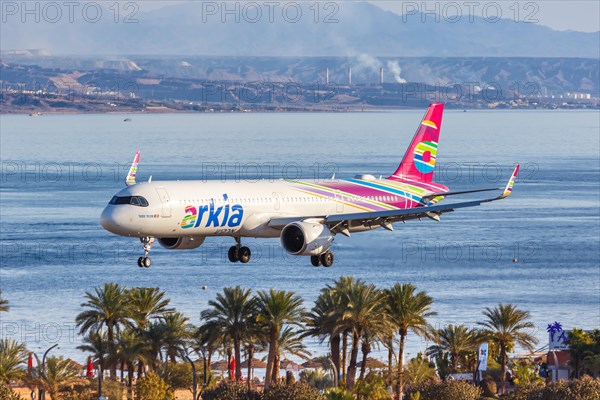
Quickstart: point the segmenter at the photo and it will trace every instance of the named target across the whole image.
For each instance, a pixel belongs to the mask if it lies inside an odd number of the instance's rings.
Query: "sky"
[[[372,0],[368,2],[375,4],[384,9],[400,14],[412,12],[415,6],[419,11],[433,10],[438,9],[440,14],[452,16],[458,12],[466,18],[470,11],[477,16],[485,16],[484,12],[488,12],[488,17],[496,12],[496,5],[500,5],[502,17],[522,21],[526,19],[531,22],[547,26],[556,30],[570,30],[586,32],[600,32],[600,0],[539,0],[535,1],[527,0],[497,0],[493,1],[483,0],[461,0],[447,1],[415,0],[411,1],[397,0]],[[138,0],[139,7],[144,10],[156,9],[172,3],[183,2],[180,0]],[[327,2],[331,0],[294,0],[296,1]],[[246,0],[255,1],[260,4],[263,0]],[[269,0],[282,2],[290,0]]]
[[[600,0],[578,0],[574,1],[564,0],[519,1],[511,0],[490,1],[484,0],[428,1],[410,1],[387,0],[383,1],[369,1],[382,8],[401,14],[415,4],[421,9],[436,10],[436,4],[440,12],[455,13],[457,9],[466,16],[471,8],[473,14],[480,17],[485,17],[484,8],[489,13],[495,12],[495,4],[500,5],[503,18],[514,19],[521,21],[527,20],[531,22],[537,20],[539,24],[544,25],[556,30],[570,30],[588,32],[595,32],[600,31]],[[476,3],[469,6],[469,2]],[[516,8],[515,3],[519,4]]]

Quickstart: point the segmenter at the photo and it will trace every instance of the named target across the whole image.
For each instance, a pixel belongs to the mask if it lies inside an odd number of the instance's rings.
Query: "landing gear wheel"
[[[333,253],[332,253],[328,251],[328,252],[322,254],[320,257],[321,264],[326,267],[330,267],[332,266],[334,261],[334,257]]]
[[[311,264],[315,267],[317,267],[321,266],[321,261],[320,256],[311,256]]]
[[[228,258],[230,262],[234,263],[240,261],[238,249],[236,246],[231,246],[228,252]]]
[[[247,263],[250,261],[251,257],[251,252],[249,248],[247,247],[241,247],[239,250],[239,261],[242,263]]]
[[[140,237],[140,242],[143,244],[144,248],[144,256],[138,258],[138,266],[141,268],[150,268],[151,264],[152,264],[151,260],[148,256],[151,249],[151,247],[154,242],[154,238],[152,237]]]

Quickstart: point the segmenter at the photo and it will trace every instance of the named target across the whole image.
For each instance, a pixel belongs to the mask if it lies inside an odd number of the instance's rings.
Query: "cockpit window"
[[[116,205],[120,205],[127,204],[137,206],[146,207],[148,206],[148,202],[144,197],[140,196],[114,196],[109,203],[109,204]]]

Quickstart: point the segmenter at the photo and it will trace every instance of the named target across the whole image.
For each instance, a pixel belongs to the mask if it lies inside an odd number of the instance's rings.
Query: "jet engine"
[[[294,222],[286,225],[281,232],[281,244],[287,252],[293,255],[305,256],[310,255],[317,256],[326,252],[330,247],[334,237],[328,227],[320,223],[303,221],[304,222]]]
[[[192,236],[188,237],[162,238],[157,239],[159,244],[163,247],[170,250],[183,250],[194,249],[200,246],[204,241],[206,237],[196,236]]]

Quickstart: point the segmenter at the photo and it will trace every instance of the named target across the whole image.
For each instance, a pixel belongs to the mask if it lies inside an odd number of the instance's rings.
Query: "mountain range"
[[[51,22],[44,18],[37,22],[30,16],[6,15],[0,29],[2,51],[37,48],[47,49],[51,54],[83,56],[151,55],[210,56],[330,56],[355,57],[364,54],[383,57],[567,57],[600,58],[600,32],[589,33],[570,31],[556,31],[542,25],[502,19],[494,23],[481,17],[463,18],[453,23],[443,20],[437,21],[429,16],[423,21],[420,14],[402,16],[382,9],[371,3],[354,1],[331,3],[295,2],[299,9],[283,11],[283,7],[274,9],[271,16],[264,6],[258,19],[257,10],[241,9],[226,15],[223,10],[207,9],[205,2],[191,1],[167,6],[157,10],[136,13],[133,18],[138,22],[124,23],[127,14],[122,9],[115,23],[113,11],[103,7],[102,16],[96,23],[84,19],[81,12],[75,12],[73,22],[69,21],[65,9],[58,20]],[[220,7],[226,3],[210,2],[213,6]],[[320,11],[317,17],[314,8],[319,3]]]

